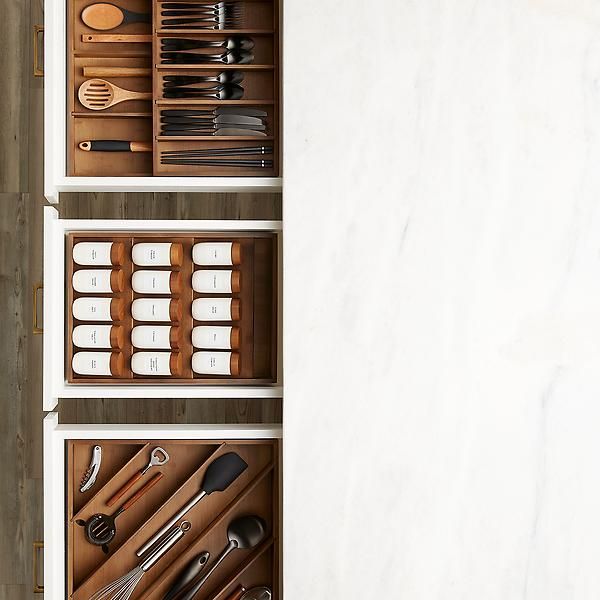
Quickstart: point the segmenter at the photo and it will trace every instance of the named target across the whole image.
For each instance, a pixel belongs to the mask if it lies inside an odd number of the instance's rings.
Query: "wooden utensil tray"
[[[70,440],[66,442],[67,462],[66,518],[67,522],[67,597],[74,600],[87,600],[99,589],[128,572],[142,561],[134,553],[193,496],[199,491],[208,465],[219,456],[234,451],[248,464],[248,468],[224,491],[207,495],[181,519],[190,521],[192,527],[176,545],[146,573],[136,588],[131,599],[160,600],[191,558],[205,550],[210,552],[209,566],[227,543],[227,527],[233,519],[246,515],[257,515],[267,523],[267,536],[255,549],[233,551],[195,596],[196,600],[224,599],[240,584],[247,588],[264,584],[272,589],[274,600],[280,597],[279,540],[280,522],[279,441],[274,439],[251,440]],[[118,518],[115,537],[110,544],[108,554],[87,541],[84,530],[75,520],[85,520],[97,513],[111,514],[157,472],[163,472],[163,478],[139,500]],[[157,446],[164,448],[170,456],[169,462],[161,467],[154,467],[113,506],[109,507],[105,503],[129,478],[146,466],[152,449]],[[79,492],[80,481],[89,464],[93,446],[99,444],[102,448],[102,462],[97,481],[88,492]]]
[[[276,236],[270,233],[212,232],[184,235],[180,232],[146,232],[138,234],[123,232],[73,232],[66,236],[66,301],[65,376],[69,383],[130,384],[151,384],[155,383],[213,385],[274,383],[277,378],[277,252]],[[89,376],[75,373],[72,366],[73,355],[79,351],[89,351],[89,348],[77,348],[73,342],[73,329],[78,325],[88,325],[94,322],[75,320],[72,311],[73,301],[81,297],[121,298],[126,306],[124,319],[111,323],[124,329],[124,343],[120,351],[123,355],[125,367],[122,376]],[[141,376],[131,372],[130,361],[134,352],[142,350],[132,347],[131,332],[134,326],[148,324],[134,320],[131,314],[131,303],[137,298],[176,298],[181,304],[181,321],[154,323],[158,325],[173,325],[179,328],[178,348],[172,350],[181,354],[183,369],[181,376]],[[73,257],[73,245],[84,241],[122,242],[126,250],[123,265],[111,267],[124,272],[124,291],[110,294],[82,293],[75,291],[72,284],[73,274],[80,269],[112,269],[108,267],[92,267],[75,264]],[[202,349],[192,347],[191,330],[198,325],[224,325],[240,327],[240,349],[232,349],[239,355],[240,367],[238,375],[199,375],[191,370],[192,353]],[[182,266],[160,267],[140,267],[133,264],[131,257],[132,245],[144,242],[163,242],[180,243],[183,248]],[[241,264],[229,267],[200,267],[192,262],[192,249],[195,243],[210,241],[224,241],[239,242],[241,249]],[[192,289],[192,274],[196,269],[239,269],[241,280],[240,291],[229,294],[199,294]],[[231,297],[239,300],[241,308],[240,320],[224,322],[196,322],[192,316],[192,301],[200,297]],[[165,294],[142,294],[134,292],[131,286],[132,272],[148,269],[180,272],[182,285],[181,293]]]
[[[169,29],[163,27],[162,4],[169,0],[118,0],[117,5],[129,11],[152,14],[152,23],[130,23],[104,31],[92,29],[83,22],[81,16],[83,9],[102,0],[68,0],[68,130],[67,175],[126,177],[153,176],[234,177],[276,177],[280,171],[279,78],[279,13],[278,0],[238,0],[244,14],[235,29]],[[258,109],[265,112],[266,136],[235,135],[219,136],[208,132],[204,135],[192,136],[164,135],[161,131],[161,111],[171,109],[213,110],[223,106]],[[161,57],[161,39],[174,38],[204,42],[221,41],[240,35],[252,38],[254,60],[249,64],[202,63],[198,64],[163,64]],[[215,98],[164,98],[165,75],[214,76],[231,69],[243,73],[243,97],[236,100],[222,100]],[[79,87],[86,81],[97,77],[126,90],[152,92],[152,100],[128,100],[101,110],[92,110],[82,105],[78,98]],[[252,154],[195,157],[205,160],[269,160],[268,165],[238,166],[211,164],[161,164],[161,153],[165,151],[205,150],[245,147],[267,146],[271,151],[268,155]],[[85,151],[78,146],[82,142],[92,140],[120,140],[152,143],[152,152],[113,152]],[[139,67],[150,70],[146,76],[110,75],[93,77],[84,75],[85,67]],[[145,42],[105,41],[108,36],[122,36],[123,40],[132,35],[145,36]],[[223,47],[197,51],[214,53],[225,52]],[[206,83],[198,87],[206,87],[218,84]],[[195,0],[181,0],[191,4]]]

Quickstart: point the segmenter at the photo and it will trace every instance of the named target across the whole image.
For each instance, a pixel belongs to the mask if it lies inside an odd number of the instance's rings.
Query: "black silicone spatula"
[[[204,497],[216,491],[223,491],[229,487],[246,469],[249,465],[237,454],[233,452],[224,454],[217,458],[210,464],[206,470],[200,491],[196,494],[158,531],[135,553],[140,558],[149,548],[153,546],[168,529],[177,522],[194,506]]]

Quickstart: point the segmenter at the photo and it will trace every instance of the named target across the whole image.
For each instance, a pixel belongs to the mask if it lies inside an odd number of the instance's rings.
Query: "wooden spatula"
[[[135,100],[152,100],[152,92],[138,92],[124,89],[105,80],[101,79],[90,79],[81,84],[78,91],[78,96],[79,100],[83,106],[91,110],[104,110],[121,102]]]

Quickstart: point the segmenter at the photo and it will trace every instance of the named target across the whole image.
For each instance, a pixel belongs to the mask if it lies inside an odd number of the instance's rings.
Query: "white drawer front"
[[[250,192],[255,191],[276,192],[282,189],[282,177],[163,177],[157,176],[135,177],[75,177],[67,175],[67,116],[68,112],[67,95],[68,82],[67,71],[67,0],[45,0],[44,8],[44,193],[49,202],[58,204],[59,192],[93,191],[98,192],[135,192],[144,191],[157,192],[161,191],[184,192]]]
[[[144,397],[153,398],[249,398],[282,397],[281,314],[281,221],[252,221],[148,220],[59,220],[57,211],[49,206],[45,210],[44,229],[44,300],[43,407],[47,412],[56,406],[59,398],[106,398]],[[138,232],[151,231],[174,231],[178,232],[225,231],[275,232],[278,237],[279,253],[278,278],[278,370],[276,383],[263,385],[211,385],[151,384],[128,385],[68,384],[65,379],[65,235],[72,231],[122,231]]]
[[[270,461],[273,504],[268,510],[272,518],[268,542],[273,564],[272,575],[276,598],[280,598],[281,564],[281,443],[282,431],[279,425],[59,425],[58,413],[50,413],[44,420],[44,591],[47,600],[62,600],[67,597],[73,568],[68,568],[69,560],[77,560],[77,554],[68,559],[69,529],[67,521],[69,494],[67,490],[68,484],[69,444],[100,441],[106,450],[112,439],[118,444],[126,444],[128,440],[142,440],[148,444],[136,459],[146,461],[149,450],[159,440],[168,440],[175,445],[178,440],[189,441],[213,442],[221,445],[214,455],[218,455],[242,444],[272,444],[274,454]],[[234,505],[239,497],[236,489],[233,493],[233,507],[223,498],[223,519],[220,512],[213,521],[205,522],[200,518],[205,512],[190,512],[190,520],[194,519],[191,532],[200,538],[189,548],[184,550],[183,544],[177,546],[171,557],[180,562],[172,564],[179,569],[186,561],[189,555],[195,555],[203,549],[206,541],[210,542],[210,529],[217,520],[221,519],[225,524],[245,511],[244,507]],[[99,547],[97,559],[104,569],[112,569],[121,575],[122,568],[118,553],[133,555],[134,543],[129,550],[124,546],[130,542],[121,540],[119,547],[115,538],[114,558],[111,563],[111,554],[104,556]],[[111,475],[105,474],[105,481],[99,480],[90,493],[91,502],[86,498],[82,512],[112,485]],[[171,504],[164,509],[165,519],[171,516],[170,505],[179,506],[179,498],[187,498],[186,482],[168,500]],[[239,486],[249,496],[255,494],[261,484],[254,485],[254,481],[262,477],[263,468],[258,475],[248,476],[249,484],[245,482]],[[119,475],[126,479],[137,468],[131,460],[119,469]],[[229,575],[220,578],[217,571],[212,585],[227,585]],[[155,489],[166,482],[171,473],[168,464],[161,468],[165,477]],[[106,452],[100,469],[110,469]],[[140,500],[138,511],[148,510],[148,506]],[[173,457],[172,468],[177,469],[177,458]],[[163,524],[162,516],[159,512],[156,523]],[[152,471],[140,481],[147,481],[152,475]],[[214,492],[214,499],[221,493],[225,499],[225,492]],[[142,529],[142,538],[146,539],[146,529]],[[248,473],[253,466],[248,459]],[[206,463],[210,464],[213,459],[212,454]],[[160,589],[154,595],[161,596]],[[211,552],[213,560],[217,553]],[[238,573],[237,566],[232,572]],[[120,501],[113,508],[119,507]]]

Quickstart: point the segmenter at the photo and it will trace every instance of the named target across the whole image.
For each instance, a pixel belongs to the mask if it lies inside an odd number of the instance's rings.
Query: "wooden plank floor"
[[[44,415],[41,409],[42,336],[32,334],[32,288],[42,277],[43,145],[43,79],[32,77],[32,26],[43,22],[43,3],[39,0],[0,0],[3,16],[0,20],[0,68],[3,74],[3,91],[0,102],[0,348],[2,359],[0,367],[0,487],[0,600],[30,600],[41,596],[33,594],[32,542],[43,538],[42,494],[42,420]],[[61,195],[60,214],[64,217],[77,218],[272,219],[281,217],[281,195],[249,194],[89,194]],[[63,400],[59,406],[62,422],[118,423],[275,422],[281,422],[281,402],[277,400],[99,400]]]
[[[35,202],[29,194],[3,193],[0,197],[0,315],[2,325],[0,329],[0,350],[2,358],[0,365],[0,408],[2,416],[0,423],[0,514],[2,518],[0,526],[0,600],[31,598],[32,582],[32,540],[41,538],[42,526],[41,502],[42,498],[41,389],[41,338],[32,334],[32,284],[41,267],[40,254],[29,249],[39,247],[35,240]]]

